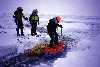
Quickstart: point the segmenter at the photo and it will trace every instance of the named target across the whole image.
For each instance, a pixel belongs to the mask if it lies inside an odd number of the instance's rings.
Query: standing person
[[[56,28],[59,27],[63,28],[62,25],[57,24],[59,23],[61,18],[60,17],[56,17],[54,18],[49,20],[49,22],[47,26],[47,30],[50,37],[51,38],[50,42],[50,46],[52,49],[53,45],[53,41],[56,46],[58,42],[58,35],[56,31]],[[59,18],[60,18],[60,19],[59,20]]]
[[[36,8],[34,11],[33,9],[33,11],[29,18],[30,23],[32,27],[31,29],[31,33],[32,37],[34,32],[34,35],[37,35],[36,31],[37,27],[37,21],[39,26],[39,18],[37,14],[38,14],[38,12]]]
[[[27,16],[26,19],[23,13],[22,14],[23,9],[20,7],[18,7],[16,11],[14,13],[13,18],[15,18],[15,22],[17,26],[17,30],[16,28],[17,32],[17,36],[20,36],[19,31],[19,27],[21,30],[21,35],[25,35],[23,33],[23,28],[22,17],[26,20],[28,20]]]

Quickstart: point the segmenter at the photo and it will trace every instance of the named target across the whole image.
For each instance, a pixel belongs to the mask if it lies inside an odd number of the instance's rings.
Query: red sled
[[[58,56],[63,53],[66,47],[66,45],[62,42],[58,42],[58,45],[53,45],[53,48],[47,47],[46,46],[44,50],[45,54],[44,57],[48,58],[52,58]]]

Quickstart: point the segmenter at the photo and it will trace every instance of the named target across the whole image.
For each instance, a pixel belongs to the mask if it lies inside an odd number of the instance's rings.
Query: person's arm
[[[38,26],[39,24],[39,16],[38,18]]]
[[[14,19],[15,17],[15,22],[17,26],[17,17],[18,19],[17,15],[17,11],[15,11],[13,17]]]
[[[32,13],[29,18],[30,24],[32,24],[31,20],[32,18]]]
[[[24,16],[23,12],[22,15],[22,17],[26,20],[28,20],[28,18]]]
[[[17,12],[15,10],[13,17],[14,18],[16,18]]]
[[[62,25],[57,24],[58,27],[63,28]]]
[[[29,20],[30,21],[31,21],[32,15],[30,15]]]
[[[15,18],[15,15],[13,15],[13,18]]]

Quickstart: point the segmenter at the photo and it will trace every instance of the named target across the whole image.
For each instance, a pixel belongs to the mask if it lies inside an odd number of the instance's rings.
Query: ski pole
[[[61,29],[61,39],[62,37],[62,27]]]

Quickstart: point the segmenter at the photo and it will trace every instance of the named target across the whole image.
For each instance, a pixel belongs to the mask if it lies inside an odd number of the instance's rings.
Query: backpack
[[[31,20],[34,21],[38,21],[39,17],[37,16],[32,16]]]
[[[21,13],[18,13],[17,18],[18,16],[18,20],[22,20],[22,16]]]
[[[48,30],[49,28],[51,31],[51,29],[55,30],[57,28],[57,24],[55,23],[54,19],[50,19],[48,25],[46,26]]]

